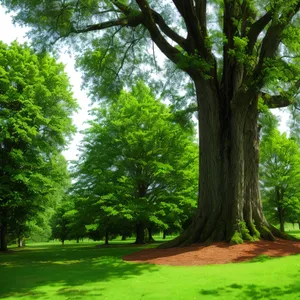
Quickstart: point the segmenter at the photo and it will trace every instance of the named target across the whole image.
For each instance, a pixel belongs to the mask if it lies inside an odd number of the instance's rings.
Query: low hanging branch
[[[78,29],[73,26],[72,25],[71,32],[72,33],[84,33],[93,31],[102,30],[108,28],[119,26],[125,27],[126,26],[135,27],[142,23],[142,16],[140,15],[141,16],[136,16],[129,18],[123,18],[117,19],[110,21],[105,22],[86,26],[85,28],[79,29]]]
[[[281,95],[274,95],[272,96],[266,93],[262,93],[262,95],[261,96],[265,104],[270,108],[283,108],[293,104],[294,99]]]

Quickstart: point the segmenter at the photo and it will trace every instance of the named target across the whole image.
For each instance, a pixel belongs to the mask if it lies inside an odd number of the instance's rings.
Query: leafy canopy
[[[79,195],[89,220],[93,219],[96,224],[112,228],[113,224],[119,224],[120,220],[135,223],[139,222],[152,223],[162,227],[168,227],[167,216],[173,213],[178,218],[173,218],[180,228],[180,214],[182,222],[188,217],[196,204],[197,190],[197,146],[192,135],[174,123],[174,117],[166,107],[154,98],[150,91],[142,82],[138,82],[130,92],[123,90],[115,101],[111,104],[103,105],[93,111],[94,119],[86,131],[79,161],[76,167],[76,175],[75,194]]]
[[[287,137],[286,134],[281,134],[277,129],[273,129],[269,134],[263,138],[261,145],[261,156],[260,177],[262,185],[263,203],[267,214],[272,222],[279,223],[280,221],[284,222],[293,219],[293,217],[295,222],[299,219],[300,201],[300,190],[299,186],[300,174],[300,151],[299,147],[295,141]]]
[[[5,223],[10,222],[11,226],[18,223],[23,224],[34,216],[37,211],[45,209],[49,205],[53,205],[68,183],[67,164],[61,153],[75,129],[72,123],[71,113],[76,110],[77,104],[73,97],[68,79],[63,70],[63,65],[58,63],[47,54],[41,55],[34,54],[27,46],[22,46],[15,42],[9,45],[0,42],[0,132],[0,175],[1,179],[0,194],[0,219]]]

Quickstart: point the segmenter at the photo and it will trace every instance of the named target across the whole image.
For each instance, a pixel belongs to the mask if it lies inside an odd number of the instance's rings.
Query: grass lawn
[[[130,263],[122,261],[121,257],[141,248],[127,244],[96,248],[94,243],[84,243],[78,244],[68,243],[64,246],[53,243],[32,244],[24,249],[8,254],[0,254],[0,299],[109,299],[123,300],[148,299],[186,299],[237,299],[241,300],[250,299],[285,299],[289,300],[300,299],[300,255],[281,258],[265,259],[257,259],[253,262],[222,265],[214,265],[198,267],[177,267]]]
[[[286,233],[291,234],[295,236],[300,239],[300,231],[298,225],[299,224],[294,224],[294,227],[292,224],[288,223],[286,224],[285,225],[285,229]]]

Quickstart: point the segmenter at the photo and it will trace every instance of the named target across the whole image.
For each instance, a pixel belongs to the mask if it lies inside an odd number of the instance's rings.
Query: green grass
[[[285,226],[285,232],[289,234],[291,234],[300,239],[300,232],[299,227],[297,223],[295,225],[294,223],[294,227],[291,223],[286,223]]]
[[[32,244],[24,249],[8,254],[0,254],[0,299],[97,299],[127,300],[144,299],[231,299],[248,300],[259,299],[284,299],[289,300],[300,299],[300,255],[281,258],[269,258],[265,256],[258,257],[250,263],[249,262],[234,264],[205,266],[199,267],[177,267],[130,263],[122,261],[121,256],[138,250],[142,248],[130,245],[113,245],[109,247],[95,247],[95,243],[85,243],[77,244],[68,242],[65,246],[54,243]]]

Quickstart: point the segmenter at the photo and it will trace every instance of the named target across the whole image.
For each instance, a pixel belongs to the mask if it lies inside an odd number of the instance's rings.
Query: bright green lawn
[[[0,254],[0,299],[108,299],[124,300],[147,299],[186,299],[237,299],[241,300],[250,299],[285,299],[289,300],[300,299],[300,255],[282,258],[260,259],[256,262],[198,267],[177,267],[130,263],[122,261],[121,257],[139,249],[138,247],[127,245],[96,248],[94,243],[70,244],[63,246],[52,243],[30,245],[23,250],[10,254]]]
[[[285,224],[285,229],[286,233],[291,234],[295,236],[300,239],[300,232],[298,224],[294,224],[294,227],[292,224],[288,223]]]

